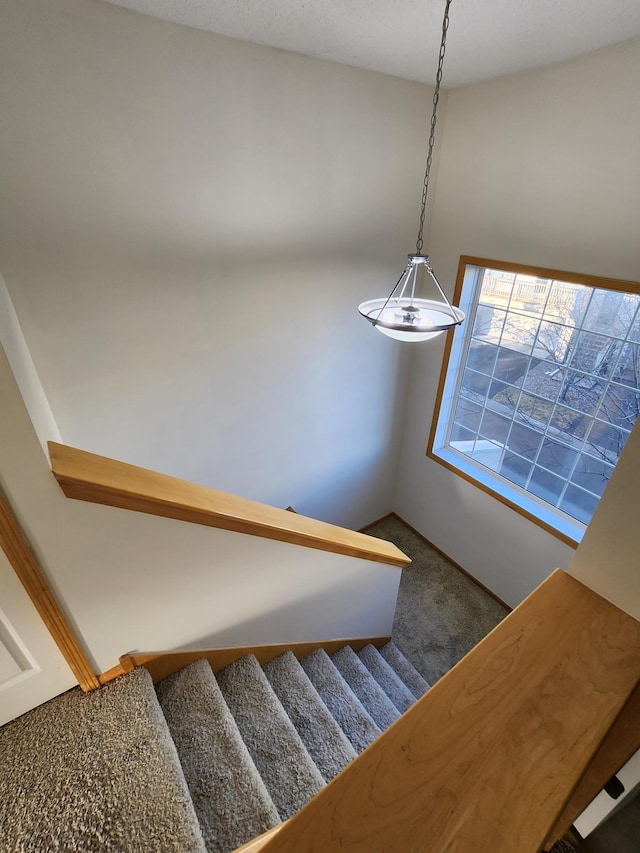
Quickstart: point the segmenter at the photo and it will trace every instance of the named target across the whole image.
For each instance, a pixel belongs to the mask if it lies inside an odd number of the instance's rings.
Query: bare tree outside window
[[[466,294],[468,313],[466,337],[459,362],[448,369],[456,371],[455,390],[449,409],[440,409],[438,429],[444,445],[583,524],[588,523],[640,411],[640,286],[634,292],[580,283],[574,275],[571,282],[512,271],[503,269],[474,268],[474,294]]]

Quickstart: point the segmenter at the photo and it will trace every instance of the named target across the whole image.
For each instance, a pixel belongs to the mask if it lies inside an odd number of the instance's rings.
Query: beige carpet
[[[205,845],[173,743],[155,695],[152,681],[146,670],[138,670],[93,693],[84,694],[77,688],[47,703],[0,729],[0,850],[4,853],[126,853],[205,853]]]
[[[390,517],[365,530],[369,534],[393,542],[412,559],[412,563],[403,570],[393,628],[393,638],[396,644],[426,680],[432,684],[451,668],[507,615],[509,611],[414,533],[396,517]],[[466,569],[472,573],[474,567],[470,566]]]

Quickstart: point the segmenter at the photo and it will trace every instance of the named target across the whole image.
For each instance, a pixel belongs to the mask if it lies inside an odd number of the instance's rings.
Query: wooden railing
[[[411,560],[392,543],[280,509],[64,445],[49,441],[49,448],[52,470],[63,491],[67,497],[238,532],[400,567],[407,565]]]
[[[640,624],[573,578],[558,569],[400,719],[275,834],[258,840],[248,849],[265,853],[294,853],[318,849],[326,853],[370,853],[404,851],[440,853],[536,853],[544,847],[583,776],[595,760],[640,681]]]
[[[550,833],[545,844],[545,849],[550,849],[554,843],[561,839],[573,823],[605,785],[640,748],[640,686],[637,686],[597,752]]]

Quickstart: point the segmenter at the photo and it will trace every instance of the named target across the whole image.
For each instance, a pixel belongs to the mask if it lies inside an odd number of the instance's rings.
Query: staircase
[[[319,648],[299,661],[290,650],[261,667],[255,655],[246,655],[214,674],[207,660],[198,660],[156,684],[156,693],[177,751],[208,853],[228,853],[295,814],[430,687],[391,641],[379,650],[369,644],[357,653],[347,645],[331,656]]]
[[[120,658],[120,673],[100,689],[84,693],[77,687],[0,728],[0,848],[3,853],[42,853],[46,851],[111,851],[121,853],[204,853],[208,850],[265,853],[408,851],[502,853],[546,851],[567,829],[566,812],[592,797],[638,746],[636,722],[640,690],[640,624],[559,569],[405,712],[426,686],[385,638],[197,651],[133,653]]]

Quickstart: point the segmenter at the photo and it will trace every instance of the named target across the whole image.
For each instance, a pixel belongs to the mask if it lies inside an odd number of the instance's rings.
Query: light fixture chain
[[[442,34],[435,88],[433,98],[433,108],[432,112],[425,173],[423,185],[422,202],[418,235],[416,245],[416,255],[422,254],[423,242],[423,234],[429,182],[435,136],[440,88],[446,45],[446,37],[449,24],[449,10],[452,0],[446,0],[446,3],[442,26]]]

